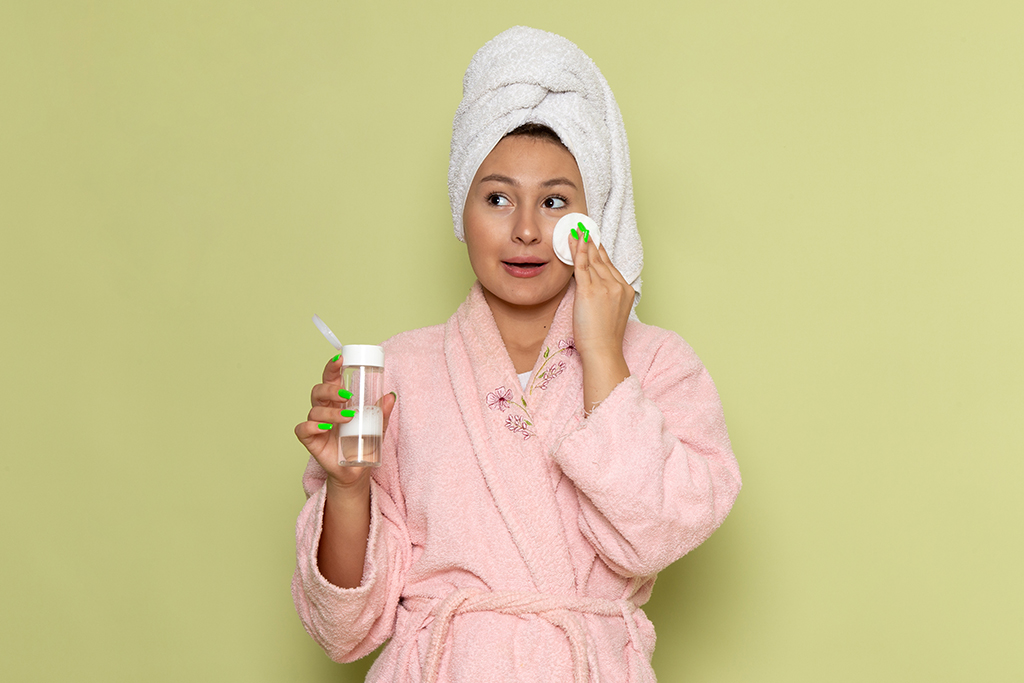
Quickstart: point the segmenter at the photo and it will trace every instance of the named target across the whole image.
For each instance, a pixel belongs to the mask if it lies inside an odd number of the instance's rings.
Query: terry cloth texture
[[[513,27],[488,42],[474,55],[464,77],[462,101],[454,117],[448,183],[455,235],[464,241],[463,212],[470,185],[482,161],[505,135],[525,123],[540,123],[553,129],[576,159],[583,179],[588,213],[600,226],[602,241],[613,263],[636,292],[636,303],[640,297],[643,250],[636,223],[628,145],[621,113],[606,80],[591,59],[573,43],[561,36],[528,27]]]
[[[653,628],[640,607],[648,600],[657,573],[708,538],[730,511],[741,484],[714,383],[691,348],[675,333],[629,320],[622,349],[631,372],[588,417],[583,414],[582,366],[572,338],[573,283],[561,303],[524,391],[479,284],[446,324],[403,333],[386,342],[385,391],[396,391],[398,398],[382,447],[382,465],[372,473],[370,530],[361,586],[345,590],[329,583],[316,566],[325,497],[325,473],[312,458],[302,481],[308,498],[297,522],[297,567],[293,582],[294,603],[307,630],[335,661],[350,661],[366,655],[390,639],[368,675],[368,681],[511,682],[652,681]]]

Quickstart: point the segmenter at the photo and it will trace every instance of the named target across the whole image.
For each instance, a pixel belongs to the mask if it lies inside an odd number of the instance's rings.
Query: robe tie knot
[[[586,631],[574,613],[590,614],[610,617],[621,616],[625,622],[632,647],[640,653],[642,647],[634,616],[638,606],[626,599],[615,600],[540,593],[505,591],[484,591],[477,589],[461,589],[453,592],[437,604],[432,611],[431,637],[424,669],[424,683],[437,683],[444,644],[455,615],[475,612],[493,612],[510,615],[535,615],[562,630],[568,639],[573,663],[574,683],[588,683],[591,679]]]

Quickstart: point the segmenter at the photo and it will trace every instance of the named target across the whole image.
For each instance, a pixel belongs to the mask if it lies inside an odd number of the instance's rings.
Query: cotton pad
[[[577,213],[569,213],[558,220],[553,232],[553,246],[555,253],[559,260],[568,265],[573,265],[572,255],[569,249],[568,240],[572,229],[576,229],[582,240],[584,234],[589,234],[589,240],[594,242],[596,247],[601,245],[599,228],[595,221],[585,214]]]

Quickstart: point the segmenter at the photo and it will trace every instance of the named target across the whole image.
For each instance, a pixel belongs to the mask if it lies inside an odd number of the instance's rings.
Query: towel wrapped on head
[[[513,27],[490,40],[475,54],[464,76],[462,101],[454,117],[449,172],[449,190],[455,235],[464,242],[463,211],[472,179],[488,154],[506,134],[526,123],[539,123],[552,128],[575,158],[582,176],[589,214],[601,227],[602,243],[616,268],[633,287],[639,300],[643,259],[642,245],[636,225],[628,147],[622,116],[606,80],[591,59],[569,40],[548,32],[525,27]]]

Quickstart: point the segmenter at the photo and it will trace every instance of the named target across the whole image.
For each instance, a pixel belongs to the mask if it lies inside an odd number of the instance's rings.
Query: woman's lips
[[[538,275],[545,270],[547,263],[526,263],[504,262],[503,260],[502,264],[506,271],[514,277],[521,278],[530,278]]]

